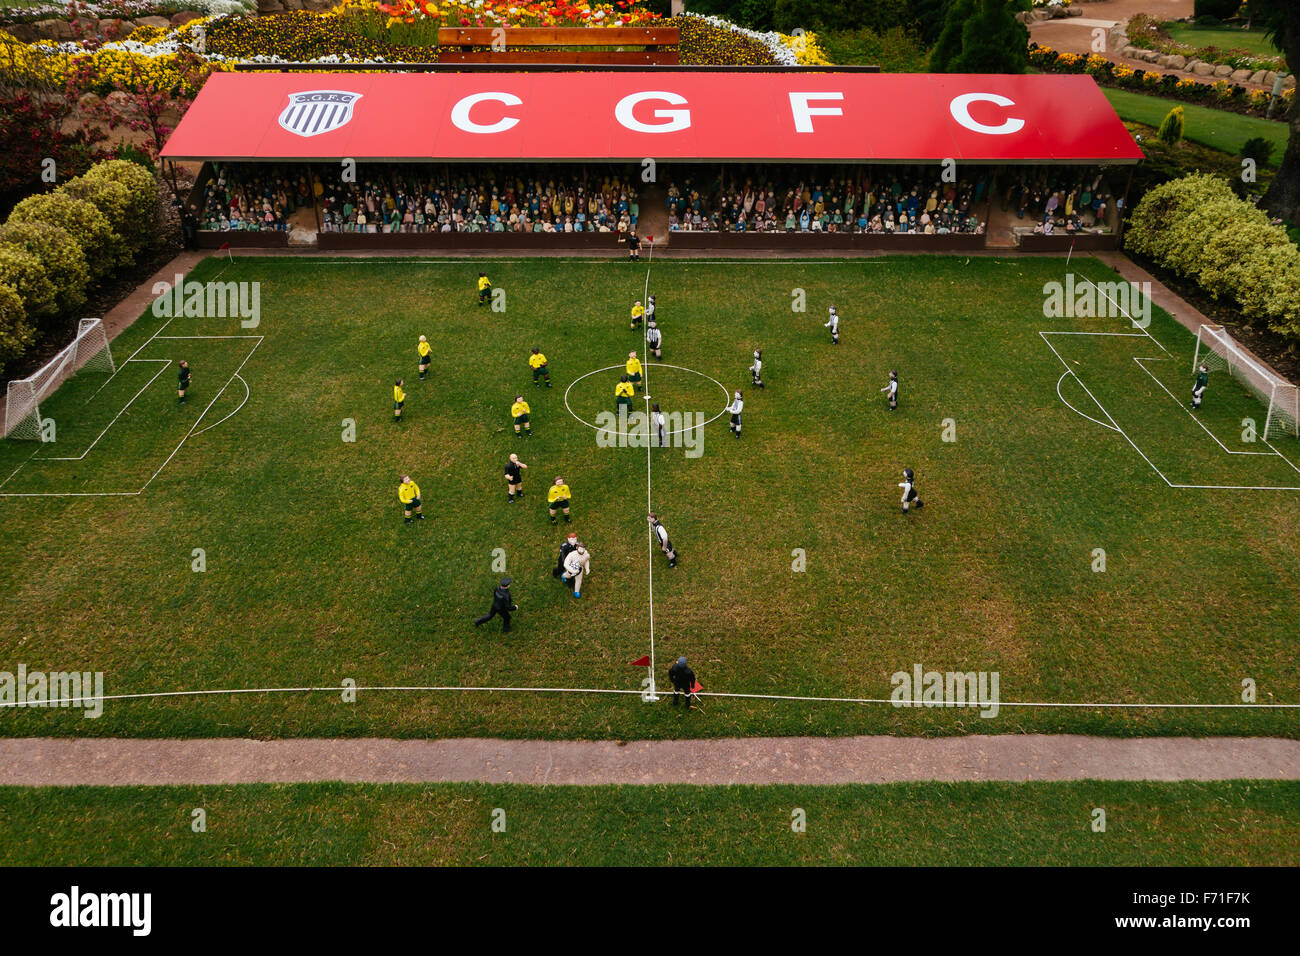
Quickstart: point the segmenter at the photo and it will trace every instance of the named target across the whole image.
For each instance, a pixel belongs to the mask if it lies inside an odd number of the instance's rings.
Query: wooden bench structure
[[[439,63],[488,64],[655,65],[678,65],[679,28],[673,27],[545,27],[499,28],[442,28],[438,30]],[[587,47],[596,49],[570,50],[565,47]]]

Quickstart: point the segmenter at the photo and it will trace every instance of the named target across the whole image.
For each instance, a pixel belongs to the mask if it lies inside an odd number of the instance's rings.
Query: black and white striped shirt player
[[[725,411],[731,414],[730,423],[730,429],[738,440],[740,438],[742,425],[741,417],[743,409],[743,400],[741,391],[737,390],[735,394],[732,402]]]
[[[832,340],[833,344],[839,344],[839,317],[834,306],[829,306],[829,317],[828,322],[823,325],[831,330]]]
[[[662,341],[662,335],[660,330],[652,318],[647,324],[646,340],[648,351],[657,359],[662,359],[661,345]],[[648,310],[647,316],[651,314]]]
[[[890,411],[896,410],[898,406],[898,392],[899,386],[898,379],[898,375],[895,370],[891,370],[889,374],[889,380],[888,384],[879,390],[888,393],[889,407]]]
[[[677,561],[677,553],[670,540],[667,530],[659,520],[656,513],[650,512],[648,516],[649,525],[662,552],[667,556],[670,568],[675,568]]]
[[[903,490],[901,502],[902,513],[907,514],[910,506],[914,505],[918,509],[923,506],[923,502],[920,498],[914,483],[914,471],[910,468],[904,468],[903,473],[904,481],[898,484]]]
[[[753,363],[750,367],[752,378],[752,384],[760,389],[765,388],[761,376],[763,364],[761,354],[761,349],[755,349],[753,356]]]

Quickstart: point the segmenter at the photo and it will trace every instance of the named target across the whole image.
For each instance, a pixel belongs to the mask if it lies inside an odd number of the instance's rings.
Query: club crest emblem
[[[289,103],[279,116],[279,125],[286,130],[300,136],[309,137],[337,130],[347,124],[352,118],[356,101],[363,95],[346,91],[326,90],[289,93]]]

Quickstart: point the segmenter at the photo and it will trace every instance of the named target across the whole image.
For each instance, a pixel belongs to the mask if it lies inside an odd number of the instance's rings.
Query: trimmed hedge
[[[108,247],[116,265],[127,266],[132,262],[137,251],[124,235],[123,230],[132,228],[129,213],[131,202],[131,192],[122,184],[107,180],[98,180],[78,177],[65,183],[61,189],[67,195],[91,204],[102,213],[110,228],[113,238]]]
[[[123,238],[132,254],[136,256],[156,243],[158,232],[157,209],[157,181],[153,173],[139,163],[123,159],[116,159],[98,163],[80,178],[86,182],[109,183],[123,187],[128,192],[123,221],[116,221],[110,216],[110,224]]]
[[[90,279],[85,256],[79,244],[61,227],[45,222],[10,222],[0,228],[0,246],[13,245],[40,259],[55,290],[55,304],[58,312],[69,314],[79,311],[86,300],[86,289]]]
[[[116,267],[117,251],[122,241],[113,231],[107,219],[95,205],[74,197],[61,189],[53,192],[29,197],[18,204],[10,214],[9,223],[44,222],[61,227],[76,241],[83,251],[92,282],[102,279]]]
[[[0,245],[0,283],[14,289],[22,300],[27,317],[35,321],[53,316],[56,312],[55,290],[40,259],[25,250],[13,245]]]
[[[22,298],[12,287],[0,283],[0,373],[4,370],[5,364],[22,355],[35,341],[35,330],[27,317]]]
[[[1153,187],[1134,208],[1124,242],[1128,250],[1149,257],[1158,264],[1192,280],[1215,299],[1226,297],[1238,303],[1247,322],[1265,322],[1270,329],[1289,338],[1300,339],[1300,250],[1265,213],[1237,197],[1224,179],[1208,174],[1195,174]]]

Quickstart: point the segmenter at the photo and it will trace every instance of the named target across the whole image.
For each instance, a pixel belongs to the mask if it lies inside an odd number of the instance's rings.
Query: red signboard
[[[832,73],[704,73],[636,72],[294,74],[218,73],[211,76],[162,151],[166,158],[235,161],[316,160],[399,161],[688,160],[843,162],[853,161],[1134,163],[1143,156],[1093,80],[1085,75],[975,75]]]

